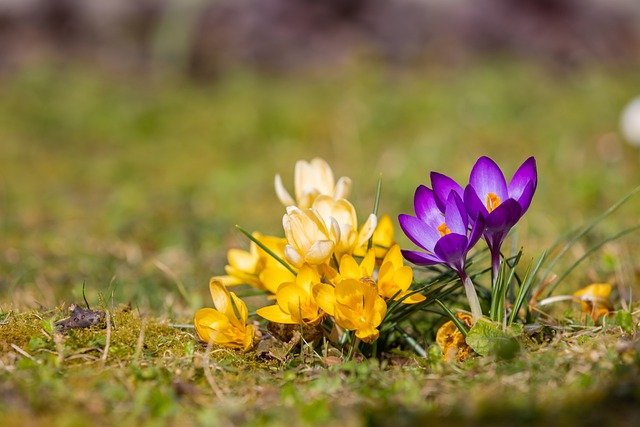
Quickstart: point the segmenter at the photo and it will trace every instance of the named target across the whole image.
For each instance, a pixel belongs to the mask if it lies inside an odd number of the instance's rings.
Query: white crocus
[[[285,259],[292,265],[298,268],[305,264],[318,265],[327,262],[333,253],[335,244],[327,227],[322,219],[316,211],[312,209],[300,209],[294,206],[289,206],[286,213],[283,217],[283,226],[287,243],[284,252]]]
[[[346,198],[349,194],[351,186],[351,179],[347,177],[341,177],[335,182],[333,173],[331,168],[326,161],[320,158],[315,158],[308,162],[302,159],[296,162],[294,173],[294,182],[295,200],[285,188],[279,174],[275,176],[275,189],[278,199],[286,206],[296,206],[302,209],[307,209],[311,207],[314,201],[318,196],[323,195],[329,196],[334,199]]]
[[[359,230],[356,212],[354,207],[347,199],[334,199],[328,196],[321,195],[317,197],[313,204],[313,209],[318,212],[328,230],[330,230],[332,239],[335,243],[334,252],[338,258],[345,254],[352,254],[356,249],[361,247],[366,244],[373,234],[377,224],[377,217],[371,213],[365,222]]]

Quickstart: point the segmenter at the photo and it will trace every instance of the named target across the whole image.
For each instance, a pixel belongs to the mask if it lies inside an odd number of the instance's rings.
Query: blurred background
[[[378,174],[382,174],[382,213],[411,212],[413,191],[435,169],[464,182],[478,155],[491,155],[509,176],[531,154],[538,159],[540,181],[536,197],[513,245],[525,245],[529,259],[568,231],[600,213],[640,183],[640,155],[619,130],[623,108],[640,93],[640,5],[636,0],[171,0],[0,0],[0,307],[49,307],[80,300],[83,281],[92,304],[115,289],[115,300],[189,319],[194,307],[209,305],[208,277],[223,272],[227,248],[248,246],[233,225],[280,235],[282,209],[273,192],[273,177],[278,172],[292,191],[294,161],[320,156],[332,163],[336,177],[347,175],[355,181],[351,198],[362,220],[371,211]],[[569,288],[609,279],[623,286],[638,286],[637,235],[605,247],[571,277]],[[637,222],[640,203],[634,200],[586,237],[594,242]],[[580,255],[580,246],[567,259],[568,264]],[[186,298],[178,292],[178,281],[187,291]]]

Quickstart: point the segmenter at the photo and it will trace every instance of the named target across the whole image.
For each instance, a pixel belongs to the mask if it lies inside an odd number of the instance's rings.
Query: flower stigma
[[[440,234],[441,238],[442,237],[451,233],[451,231],[447,225],[444,222],[440,224],[437,229]]]
[[[501,204],[501,200],[499,196],[492,192],[489,192],[486,197],[486,206],[489,213],[490,213],[494,210]]]

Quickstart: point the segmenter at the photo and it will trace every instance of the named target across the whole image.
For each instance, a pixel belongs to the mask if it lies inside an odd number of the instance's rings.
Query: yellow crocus
[[[320,158],[315,158],[308,162],[304,160],[300,160],[296,163],[294,171],[294,187],[296,200],[295,201],[284,187],[280,175],[275,175],[275,188],[277,196],[285,207],[292,206],[296,206],[302,209],[307,209],[311,207],[317,196],[324,195],[337,199],[348,197],[351,186],[351,179],[347,177],[341,177],[335,183],[333,172],[327,162]]]
[[[413,279],[413,270],[408,266],[404,265],[402,254],[398,245],[394,245],[389,250],[383,260],[378,274],[377,283],[379,294],[384,298],[391,299],[389,298],[399,299],[411,293],[409,288]],[[408,304],[413,304],[421,302],[426,299],[424,295],[415,293],[403,299],[402,302]]]
[[[334,253],[339,257],[345,254],[352,254],[356,249],[366,245],[368,241],[374,232],[377,222],[377,218],[374,214],[370,214],[365,222],[359,230],[356,212],[354,207],[347,199],[334,199],[328,196],[321,195],[314,200],[313,207],[323,220],[327,228],[331,233],[331,237],[335,244]]]
[[[583,288],[575,292],[573,295],[579,299],[583,313],[590,315],[595,323],[600,317],[608,314],[611,309],[610,296],[612,289],[611,283],[594,283]]]
[[[227,253],[228,265],[225,266],[226,276],[215,276],[212,280],[220,281],[223,285],[228,286],[247,284],[258,289],[267,291],[274,294],[281,283],[293,280],[294,276],[287,268],[252,241],[250,245],[249,251],[238,249],[230,249]],[[263,235],[255,231],[252,235],[269,249],[281,258],[284,258],[284,250],[287,240],[279,237]]]
[[[195,328],[199,337],[203,342],[210,343],[230,348],[249,350],[252,346],[255,333],[253,325],[247,324],[248,312],[245,303],[232,292],[228,291],[220,281],[212,279],[210,283],[210,291],[215,309],[209,308],[202,308],[195,313],[194,320]]]
[[[386,303],[378,294],[375,284],[369,279],[356,280],[352,279],[345,279],[338,282],[335,287],[328,284],[321,283],[314,286],[313,290],[316,301],[323,311],[334,317],[337,324],[346,329],[355,331],[356,337],[367,343],[375,341],[379,336],[378,328],[386,312]]]
[[[349,278],[358,280],[362,278],[372,278],[374,274],[375,262],[375,251],[371,248],[359,264],[350,254],[344,254],[340,260],[339,271],[339,279],[345,279]]]
[[[467,344],[464,336],[450,319],[442,325],[438,330],[436,334],[436,341],[442,352],[444,360],[450,362],[454,360],[461,362],[465,360],[469,357],[474,354],[473,350]],[[473,320],[471,316],[465,313],[457,313],[456,317],[464,323],[467,327],[471,327]]]
[[[382,259],[394,243],[394,227],[390,216],[386,214],[379,217],[376,228],[372,236],[372,246],[375,251],[375,255],[377,259]],[[367,251],[368,242],[353,251],[355,256],[364,256]]]
[[[283,226],[288,245],[285,246],[284,253],[285,259],[292,265],[299,268],[306,263],[312,265],[318,265],[327,262],[333,253],[335,243],[331,239],[330,234],[323,221],[315,210],[311,209],[306,209],[302,210],[294,206],[289,206],[286,213],[283,217]]]
[[[299,271],[294,282],[283,283],[278,289],[276,295],[276,300],[277,304],[261,308],[257,310],[257,314],[271,322],[287,324],[293,324],[316,325],[322,318],[323,314],[318,305],[315,301],[312,290],[315,285],[320,283],[320,277],[316,270],[306,264]]]

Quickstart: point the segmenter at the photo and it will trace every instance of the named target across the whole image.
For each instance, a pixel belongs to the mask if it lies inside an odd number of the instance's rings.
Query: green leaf
[[[511,359],[519,350],[519,344],[515,337],[517,330],[511,330],[503,331],[501,325],[484,318],[476,322],[469,331],[466,338],[466,342],[474,351],[482,356],[486,356],[492,354],[501,359]]]
[[[625,333],[632,334],[635,332],[634,324],[632,314],[628,311],[620,310],[616,312],[615,319],[616,324],[621,327],[621,328]]]

